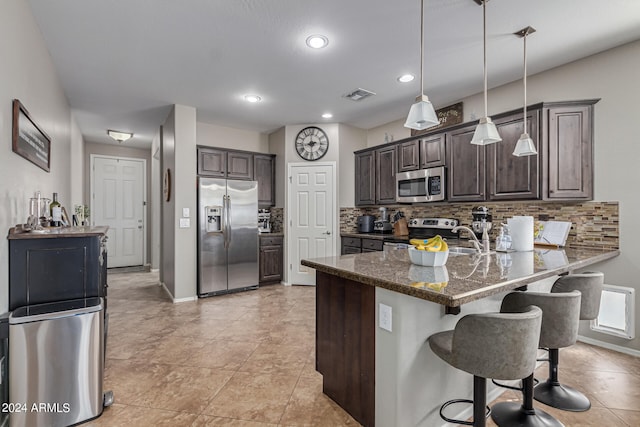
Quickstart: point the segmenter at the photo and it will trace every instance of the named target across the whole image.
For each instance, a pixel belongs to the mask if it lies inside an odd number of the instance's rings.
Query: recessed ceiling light
[[[247,102],[254,103],[260,102],[261,101],[261,97],[257,95],[245,95],[244,98]]]
[[[324,113],[323,115],[322,113],[322,118],[328,119],[333,117],[333,114],[329,113]]]
[[[405,83],[413,81],[415,78],[415,76],[411,74],[406,74],[399,76],[397,79],[398,82]]]
[[[320,35],[310,35],[306,40],[306,44],[310,47],[314,49],[320,49],[326,47],[328,44],[328,39],[326,36]]]

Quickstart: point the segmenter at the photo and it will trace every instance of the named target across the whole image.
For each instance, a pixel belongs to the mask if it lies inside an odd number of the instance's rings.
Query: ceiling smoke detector
[[[360,88],[357,89],[349,93],[343,95],[343,97],[349,99],[353,101],[361,101],[361,100],[371,96],[376,95],[376,93]]]

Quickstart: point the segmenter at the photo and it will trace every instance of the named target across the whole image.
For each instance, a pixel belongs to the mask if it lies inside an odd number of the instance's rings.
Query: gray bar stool
[[[561,345],[541,341],[541,346],[549,349],[549,378],[535,387],[534,394],[535,400],[555,408],[568,411],[580,412],[588,410],[591,406],[589,399],[579,391],[560,383],[558,379],[559,353],[559,348],[566,347],[574,344],[577,339],[577,330],[576,337],[572,342]],[[585,272],[561,276],[554,284],[550,293],[568,292],[576,290],[582,293],[579,320],[592,320],[598,317],[604,280],[604,275],[600,272]]]
[[[494,378],[504,380],[521,379],[531,374],[535,368],[538,343],[543,312],[537,307],[526,307],[519,313],[487,313],[466,315],[459,320],[454,329],[434,334],[428,338],[429,345],[435,354],[453,367],[474,374],[473,401],[466,399],[457,399],[446,402],[441,406],[440,415],[443,420],[454,423],[484,427],[491,410],[486,411],[486,378]],[[461,402],[473,403],[473,422],[449,419],[443,415],[443,411],[447,406]]]
[[[570,345],[575,342],[577,338],[581,299],[581,294],[577,291],[562,293],[512,292],[503,299],[500,312],[520,312],[523,308],[534,305],[542,309],[542,322],[539,340],[539,346],[563,346]],[[533,370],[522,382],[523,401],[521,405],[515,402],[502,402],[495,404],[492,408],[492,419],[500,426],[562,426],[562,424],[549,414],[533,407],[534,391],[534,385]]]

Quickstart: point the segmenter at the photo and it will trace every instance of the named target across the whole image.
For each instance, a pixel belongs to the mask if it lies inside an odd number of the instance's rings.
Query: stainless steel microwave
[[[413,203],[432,202],[445,200],[445,167],[431,168],[407,172],[398,173],[396,176],[396,202],[405,203]]]

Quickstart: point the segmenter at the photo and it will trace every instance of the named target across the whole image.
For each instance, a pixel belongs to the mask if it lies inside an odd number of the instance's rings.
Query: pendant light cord
[[[524,94],[524,127],[523,132],[528,134],[527,127],[527,54],[526,43],[528,31],[529,30],[525,30],[523,37],[524,47],[524,74],[523,78]]]
[[[421,86],[421,91],[420,95],[423,96],[424,94],[424,74],[423,70],[424,56],[424,0],[421,0],[421,23],[420,50],[420,64]]]
[[[487,91],[487,59],[486,46],[487,42],[486,41],[486,2],[489,0],[483,0],[483,63],[484,85],[484,99],[485,117],[488,117],[488,112]]]

